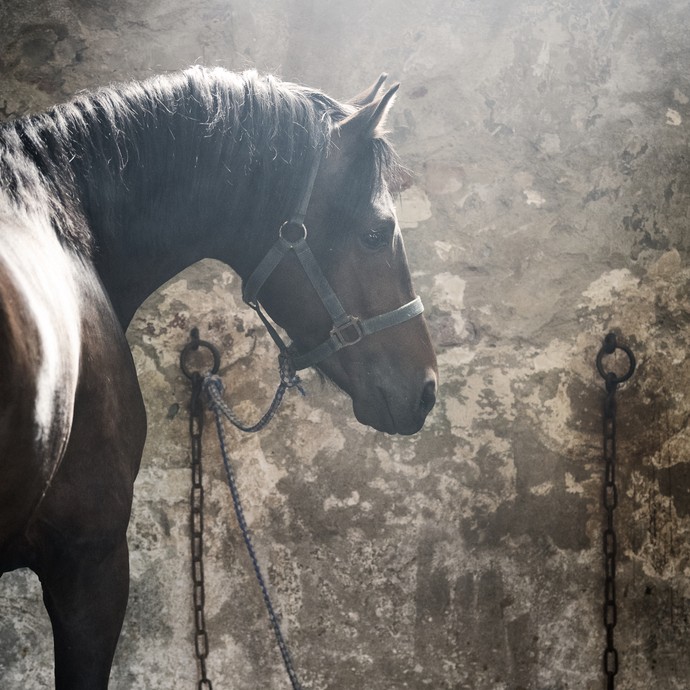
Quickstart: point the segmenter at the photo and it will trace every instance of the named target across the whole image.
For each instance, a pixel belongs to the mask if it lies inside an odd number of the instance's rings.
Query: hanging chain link
[[[616,400],[615,395],[618,385],[629,379],[634,372],[636,365],[634,355],[628,347],[618,344],[615,333],[610,333],[604,338],[604,343],[597,356],[596,365],[599,373],[605,381],[606,391],[603,412],[603,448],[604,470],[603,505],[606,512],[606,524],[603,534],[603,545],[605,574],[604,597],[604,623],[606,631],[606,645],[603,662],[604,672],[607,679],[607,690],[614,690],[616,673],[618,673],[618,652],[614,643],[614,632],[617,622],[616,578],[617,537],[614,521],[614,513],[618,503],[618,495],[616,481]],[[627,355],[629,364],[627,372],[621,376],[612,371],[606,371],[603,366],[603,356],[613,355],[616,350],[622,350]]]
[[[617,621],[616,584],[615,580],[616,572],[617,539],[614,522],[614,514],[618,501],[615,479],[616,461],[616,402],[615,398],[616,384],[613,378],[615,374],[609,373],[606,380],[607,393],[604,406],[603,451],[605,468],[603,501],[606,512],[606,525],[603,535],[605,578],[604,624],[606,631],[606,648],[604,658],[604,668],[607,678],[607,689],[612,690],[614,686],[614,679],[618,669],[618,653],[614,645],[614,631]]]
[[[195,637],[195,651],[198,664],[199,675],[198,690],[206,689],[212,690],[212,685],[207,676],[206,661],[208,654],[208,637],[205,624],[205,589],[203,552],[204,508],[204,495],[202,469],[202,436],[204,421],[204,410],[202,400],[202,388],[203,380],[200,374],[196,372],[192,375],[192,392],[190,410],[191,463],[192,485],[190,496],[190,527]]]

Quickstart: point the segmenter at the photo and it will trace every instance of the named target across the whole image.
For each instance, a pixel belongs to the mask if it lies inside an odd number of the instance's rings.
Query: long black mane
[[[218,207],[218,194],[227,195],[223,211],[243,228],[288,215],[295,205],[316,152],[328,149],[333,125],[354,111],[352,106],[341,104],[323,93],[250,71],[239,74],[219,69],[196,67],[181,72],[81,93],[70,102],[0,126],[0,196],[4,190],[11,205],[46,213],[63,242],[81,252],[90,253],[94,246],[116,236],[128,246],[154,249],[172,242],[181,223],[219,221],[207,216]],[[394,182],[400,171],[398,161],[385,139],[375,139],[362,155],[347,198],[367,202],[383,181]],[[160,181],[165,179],[170,190],[186,189],[165,199],[153,198],[153,182],[160,191]],[[100,227],[97,239],[91,232]]]

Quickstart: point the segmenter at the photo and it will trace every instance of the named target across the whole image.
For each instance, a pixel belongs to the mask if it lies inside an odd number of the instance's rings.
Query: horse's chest
[[[3,233],[3,245],[0,255],[4,270],[14,283],[18,298],[14,308],[23,310],[22,319],[32,326],[31,331],[35,341],[33,369],[34,407],[34,430],[36,442],[46,453],[57,452],[65,441],[65,430],[69,428],[72,407],[78,379],[80,355],[80,312],[74,264],[51,232],[27,232],[21,227],[14,232],[10,230]]]

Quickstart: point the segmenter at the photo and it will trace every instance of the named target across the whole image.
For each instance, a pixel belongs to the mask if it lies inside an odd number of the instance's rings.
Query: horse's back
[[[22,530],[41,500],[60,464],[69,438],[80,366],[80,323],[76,285],[70,259],[52,230],[37,219],[0,210],[0,376],[0,470],[4,478],[0,485],[0,547]]]

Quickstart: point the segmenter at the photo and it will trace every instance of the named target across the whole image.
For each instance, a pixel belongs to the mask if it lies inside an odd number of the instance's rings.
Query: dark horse
[[[308,352],[335,337],[346,345],[317,362],[321,372],[351,396],[358,421],[389,433],[412,434],[420,429],[435,400],[436,362],[427,329],[415,297],[392,202],[402,170],[381,129],[396,88],[381,93],[383,78],[352,102],[343,105],[318,91],[259,76],[196,67],[177,74],[81,94],[68,104],[0,126],[0,572],[28,566],[39,576],[54,633],[56,688],[105,689],[128,597],[127,523],[146,430],[145,411],[124,331],[142,300],[182,269],[208,256],[226,262],[247,282],[281,235],[280,226],[303,206],[307,217],[296,231],[303,246],[307,229],[310,261],[350,316],[340,332],[297,251],[288,251],[255,286],[268,313],[288,333],[297,352]],[[394,315],[369,335],[362,325],[388,313]]]

